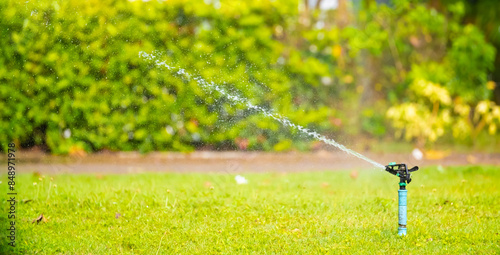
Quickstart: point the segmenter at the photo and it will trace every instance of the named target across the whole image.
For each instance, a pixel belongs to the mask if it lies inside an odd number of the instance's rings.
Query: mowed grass
[[[250,182],[245,185],[237,185],[233,174],[190,174],[156,173],[113,175],[47,175],[23,174],[17,176],[18,201],[17,210],[17,248],[13,251],[8,249],[5,230],[1,235],[2,253],[81,254],[223,254],[248,253],[258,254],[275,253],[311,254],[325,253],[432,254],[498,254],[500,250],[500,168],[484,166],[469,166],[448,168],[425,168],[413,174],[413,181],[408,187],[408,237],[397,236],[397,178],[387,173],[376,170],[359,171],[358,178],[352,178],[349,171],[328,172],[243,174]],[[7,228],[6,198],[2,202],[2,230]],[[7,175],[1,175],[2,197],[7,193]],[[46,222],[32,223],[41,213],[47,218]]]

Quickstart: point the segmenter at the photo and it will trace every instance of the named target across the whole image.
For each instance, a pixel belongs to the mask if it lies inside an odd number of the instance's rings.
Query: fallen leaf
[[[427,150],[429,151],[425,151],[425,158],[429,160],[437,160],[445,158],[451,154],[451,152],[449,151],[443,151],[431,150]]]
[[[467,158],[467,162],[471,164],[475,164],[477,162],[477,158],[475,156],[471,155],[467,155],[466,160]]]
[[[46,217],[42,216],[44,215],[42,213],[40,216],[32,221],[32,223],[37,223],[37,224],[41,222],[46,222],[48,221]]]
[[[357,179],[359,174],[358,171],[354,170],[352,172],[351,170],[350,177],[353,179]]]

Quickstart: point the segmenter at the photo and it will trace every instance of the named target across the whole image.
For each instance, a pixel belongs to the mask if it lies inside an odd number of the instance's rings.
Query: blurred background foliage
[[[314,150],[322,146],[274,121],[204,92],[195,82],[184,80],[139,57],[139,51],[156,52],[166,62],[221,85],[231,92],[247,97],[254,103],[285,115],[294,122],[316,130],[341,142],[371,146],[384,142],[404,142],[420,147],[432,147],[439,144],[474,146],[481,142],[494,147],[499,145],[500,107],[500,60],[496,50],[500,48],[500,6],[494,1],[441,0],[423,1],[395,0],[391,1],[351,0],[269,1],[176,0],[160,1],[92,0],[87,1],[65,0],[19,1],[8,0],[0,2],[0,143],[5,146],[12,141],[25,148],[38,147],[56,154],[110,150],[138,150],[144,152],[156,150],[190,151],[195,149],[284,150]]]

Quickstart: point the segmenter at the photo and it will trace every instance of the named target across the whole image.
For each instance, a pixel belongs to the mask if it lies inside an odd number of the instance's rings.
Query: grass
[[[154,173],[127,175],[68,175],[38,176],[34,174],[22,174],[17,176],[18,201],[25,200],[17,205],[17,248],[10,251],[6,245],[6,230],[2,235],[0,253],[83,254],[143,254],[284,253],[353,253],[472,254],[498,254],[500,250],[500,189],[500,168],[485,166],[443,168],[425,168],[414,174],[413,182],[409,184],[408,237],[397,236],[397,178],[381,171],[361,171],[356,179],[351,178],[348,171],[330,172],[243,174],[250,182],[246,185],[237,185],[232,174],[188,174]],[[7,203],[2,198],[1,229],[6,229]],[[2,175],[1,194],[6,194],[6,175]],[[47,218],[46,222],[32,223],[41,213]]]

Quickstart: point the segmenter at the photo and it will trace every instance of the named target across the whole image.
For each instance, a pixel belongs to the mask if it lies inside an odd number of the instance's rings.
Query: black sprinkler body
[[[410,183],[412,179],[411,178],[411,172],[415,172],[420,168],[417,166],[412,167],[414,168],[408,169],[406,165],[407,164],[397,164],[393,162],[386,166],[385,170],[390,173],[397,176],[398,177],[400,177],[400,183],[399,181],[400,189],[401,189],[405,190],[406,185]]]
[[[398,195],[399,201],[398,199],[399,207],[399,214],[398,212],[399,217],[398,224],[399,222],[398,233],[400,235],[406,235],[407,231],[407,194],[406,185],[410,183],[412,179],[411,178],[411,172],[416,172],[419,168],[418,166],[414,166],[414,167],[410,169],[404,164],[397,164],[393,162],[386,166],[385,170],[390,173],[400,178],[399,185]]]

